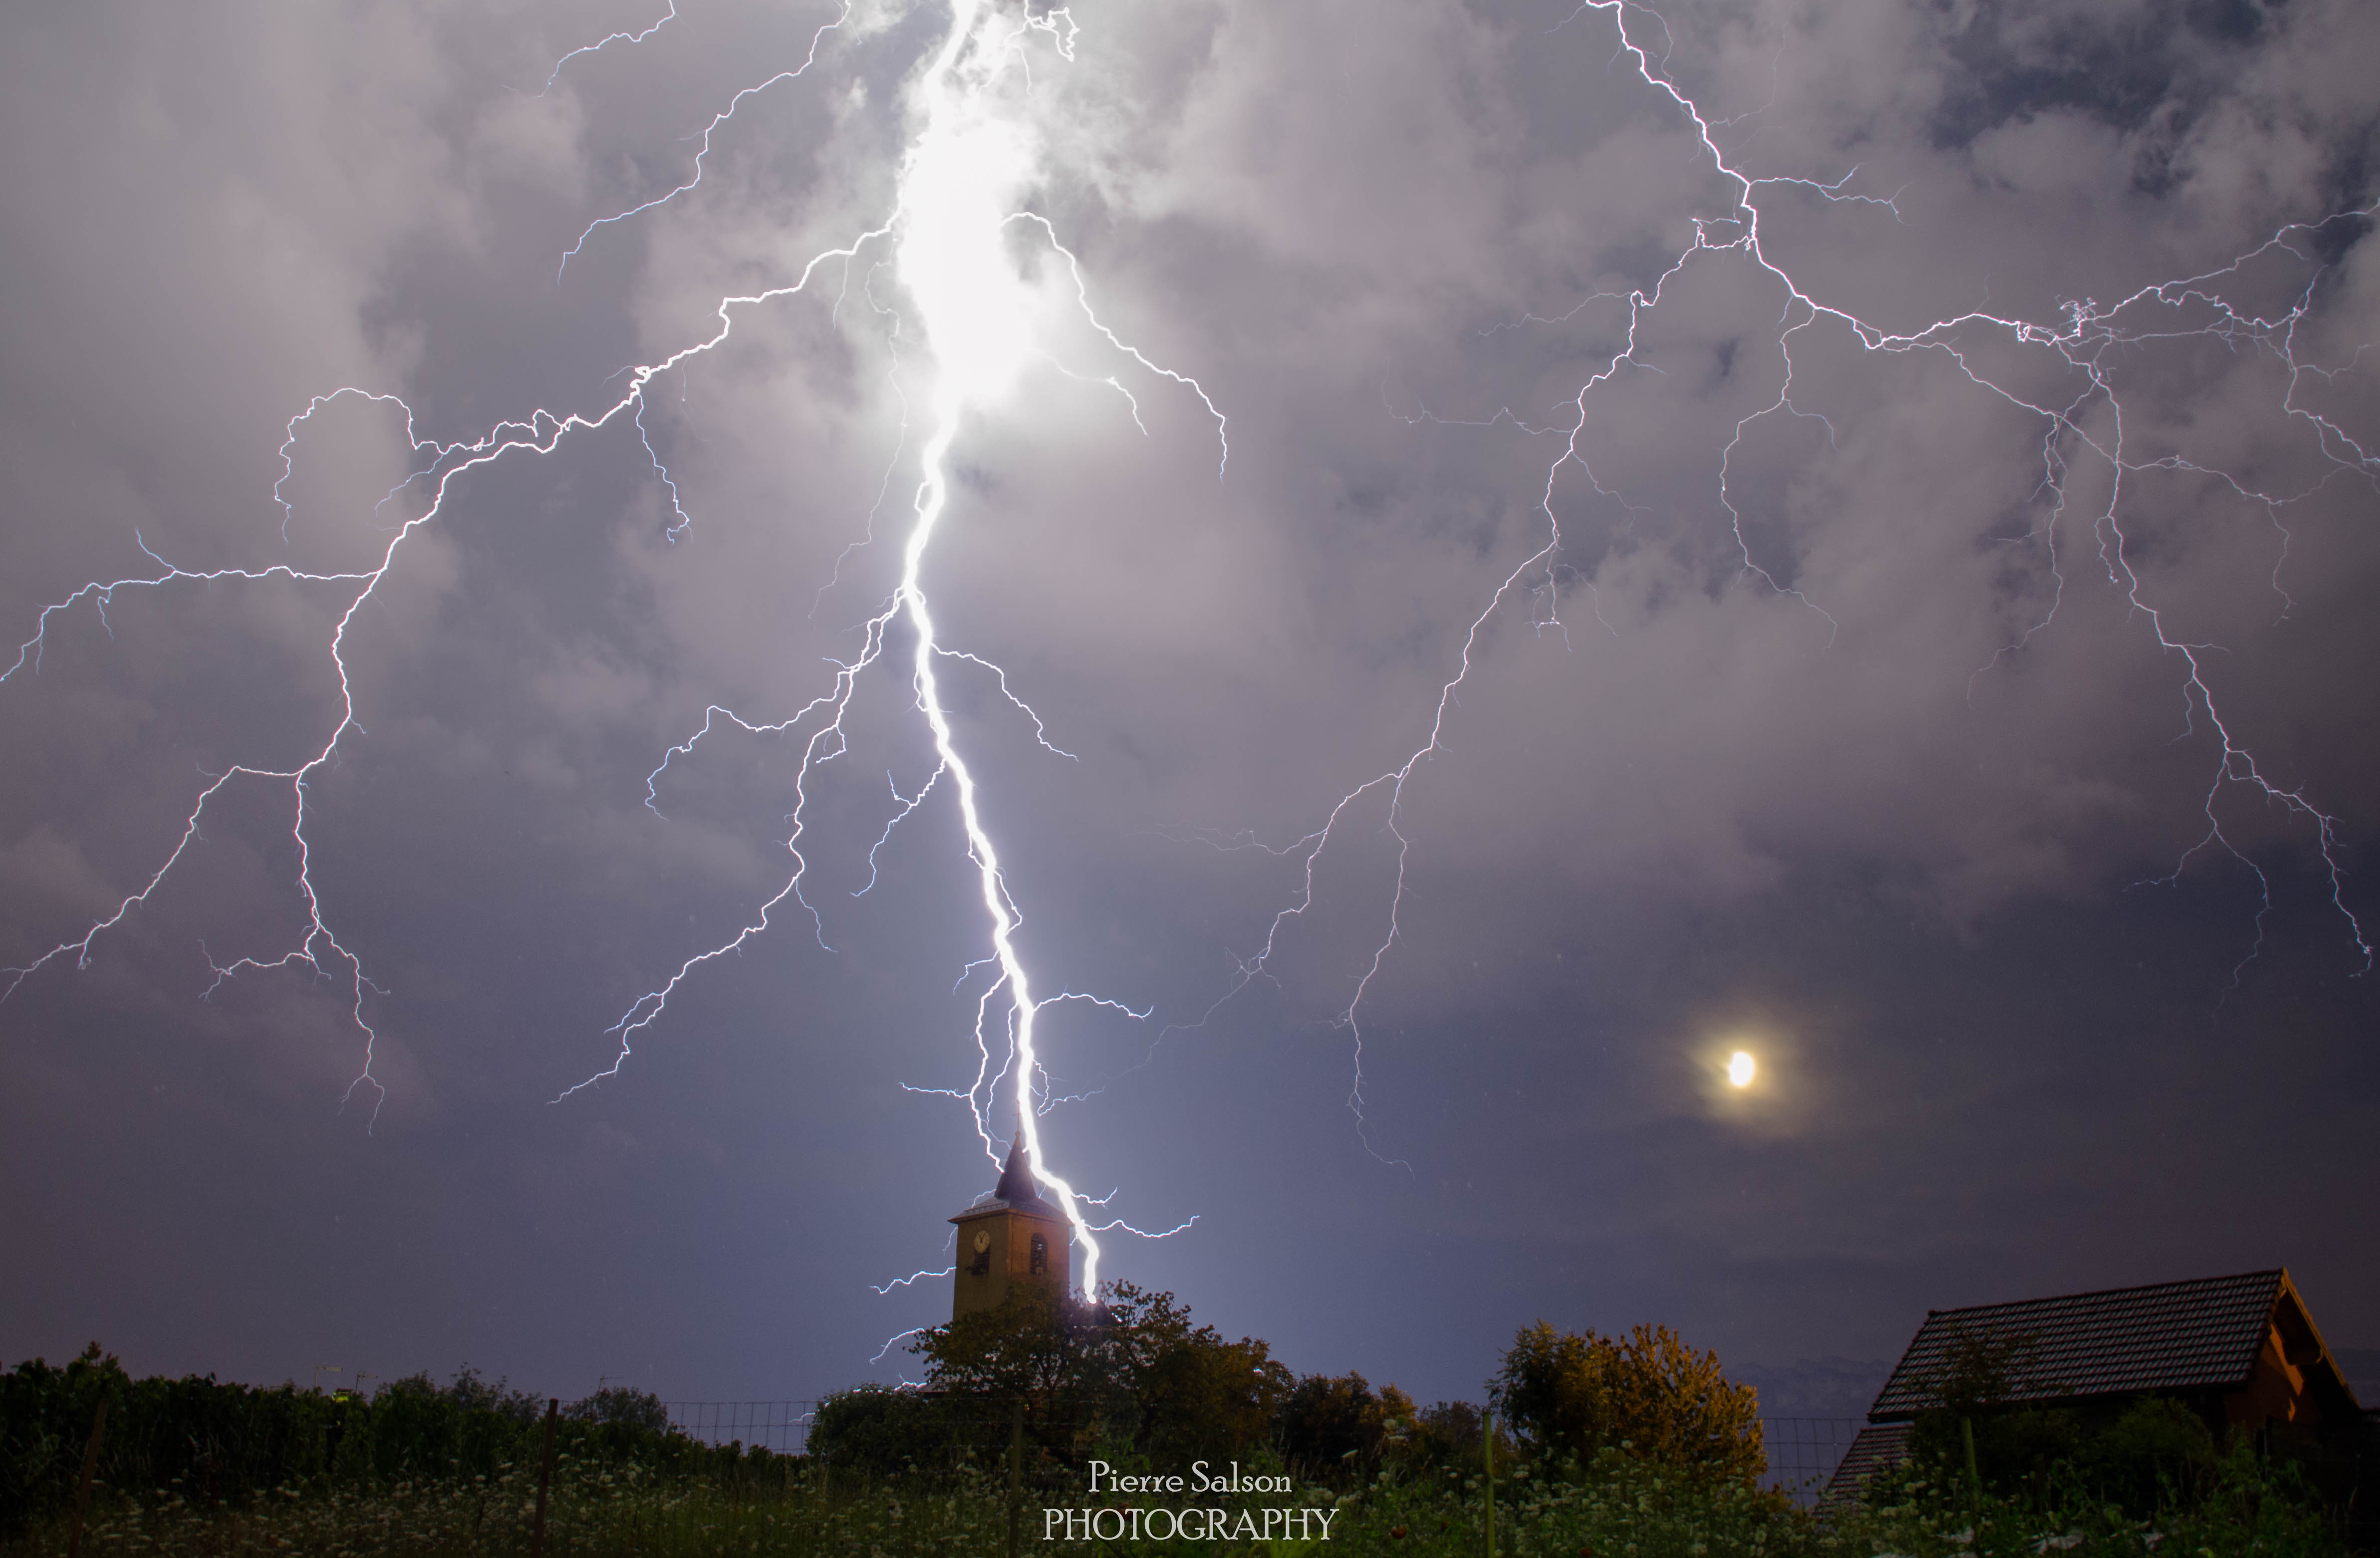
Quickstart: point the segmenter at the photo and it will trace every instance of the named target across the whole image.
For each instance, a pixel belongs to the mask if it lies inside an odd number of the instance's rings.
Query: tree
[[[2076,1476],[2098,1496],[2144,1518],[2170,1500],[2189,1501],[2210,1479],[2217,1456],[2214,1434],[2198,1416],[2179,1401],[2150,1396],[2137,1398],[2119,1411],[2105,1403],[2086,1410],[2026,1404],[2022,1396],[2055,1394],[2060,1388],[2034,1360],[2036,1340],[2033,1335],[1960,1333],[1949,1337],[1938,1369],[1919,1382],[1933,1405],[1918,1414],[1912,1428],[1912,1455],[1949,1467],[1958,1479],[2001,1493],[2028,1491],[2036,1502],[2046,1501],[2057,1476]]]
[[[1491,1399],[1542,1456],[1588,1462],[1600,1451],[1615,1447],[1640,1458],[1749,1485],[1756,1482],[1766,1465],[1755,1390],[1726,1380],[1715,1353],[1695,1353],[1667,1327],[1636,1326],[1623,1341],[1592,1332],[1561,1333],[1541,1321],[1519,1333],[1491,1386]]]
[[[471,1364],[462,1364],[452,1383],[440,1393],[426,1372],[389,1382],[386,1389],[399,1391],[421,1387],[432,1394],[443,1394],[461,1412],[492,1412],[522,1426],[533,1425],[543,1414],[543,1403],[530,1394],[511,1388],[508,1378],[501,1376],[492,1383],[486,1381]]]
[[[1000,1307],[956,1317],[950,1324],[921,1333],[910,1349],[926,1358],[929,1390],[947,1397],[1026,1401],[1030,1430],[1038,1444],[1074,1454],[1097,1443],[1122,1444],[1143,1455],[1168,1459],[1228,1454],[1264,1440],[1291,1379],[1259,1339],[1227,1342],[1209,1326],[1196,1325],[1175,1296],[1117,1282],[1102,1285],[1099,1302],[1088,1306],[1039,1287],[1019,1287]]]
[[[2084,1473],[2100,1496],[2113,1500],[2136,1515],[2145,1518],[2168,1503],[2193,1503],[2213,1479],[2219,1456],[2215,1438],[2204,1420],[2178,1400],[2150,1396],[2138,1399],[2087,1442],[2083,1454]]]
[[[1485,1415],[1480,1406],[1467,1401],[1441,1401],[1412,1412],[1402,1422],[1391,1421],[1382,1455],[1407,1468],[1467,1477],[1482,1467]],[[1517,1450],[1504,1422],[1496,1424],[1496,1457],[1500,1464],[1512,1460]]]
[[[2030,1477],[2039,1493],[2050,1465],[2070,1462],[2083,1442],[2081,1420],[2070,1410],[2009,1405],[2034,1343],[2031,1335],[1986,1333],[1959,1330],[1948,1336],[1938,1368],[1915,1381],[1921,1394],[1933,1402],[1912,1423],[1912,1455],[1920,1460],[1941,1463],[1962,1483],[1993,1487],[2010,1486]]]
[[[1114,1371],[1114,1339],[1096,1311],[1038,1285],[1024,1284],[1012,1289],[1001,1306],[960,1315],[945,1325],[920,1333],[908,1348],[925,1359],[929,1389],[942,1394],[1026,1400],[1036,1416],[1047,1416],[1062,1402],[1073,1404],[1104,1392]]]
[[[1309,1375],[1298,1380],[1280,1409],[1276,1439],[1284,1460],[1312,1478],[1336,1477],[1352,1471],[1358,1479],[1368,1479],[1392,1435],[1416,1415],[1411,1398],[1392,1383],[1375,1391],[1360,1372],[1340,1376]]]
[[[870,1383],[832,1395],[820,1402],[807,1435],[806,1453],[829,1467],[887,1475],[906,1471],[947,1468],[972,1450],[990,1459],[990,1449],[980,1424],[967,1425],[944,1399],[912,1391]]]
[[[603,1386],[592,1394],[564,1408],[564,1414],[574,1420],[584,1420],[605,1426],[623,1426],[649,1432],[666,1434],[673,1427],[666,1404],[651,1393],[623,1386]]]
[[[1267,1442],[1279,1406],[1292,1388],[1290,1371],[1270,1359],[1268,1344],[1255,1338],[1225,1343],[1210,1327],[1200,1327],[1150,1356],[1138,1373],[1135,1393],[1140,1414],[1135,1447],[1154,1464],[1180,1464],[1201,1455],[1229,1455]]]

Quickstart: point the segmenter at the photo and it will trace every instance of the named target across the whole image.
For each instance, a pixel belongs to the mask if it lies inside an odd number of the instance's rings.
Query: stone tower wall
[[[1002,1207],[991,1207],[953,1220],[958,1227],[953,1318],[1002,1304],[1014,1285],[1029,1283],[1045,1285],[1062,1294],[1070,1286],[1070,1228],[1062,1218]],[[1045,1240],[1044,1270],[1038,1273],[1032,1272],[1032,1241],[1037,1234]],[[980,1272],[974,1240],[978,1230],[990,1235]]]

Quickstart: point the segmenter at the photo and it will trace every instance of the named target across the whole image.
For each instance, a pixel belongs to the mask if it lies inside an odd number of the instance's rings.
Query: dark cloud
[[[1815,304],[1899,333],[1975,313],[2044,325],[2253,251],[2282,225],[2369,206],[2371,18],[2358,6],[1739,6],[1630,17],[1735,160],[1760,186],[1763,241],[1808,299],[1727,244],[1733,192],[1673,102],[1638,79],[1606,13],[1373,4],[1080,7],[1075,59],[1036,54],[1031,113],[1050,152],[1027,201],[1075,254],[1098,318],[1229,416],[1229,469],[1207,407],[1071,315],[1072,272],[1034,229],[1011,235],[1049,312],[1050,359],[962,432],[959,499],[925,574],[948,645],[1001,663],[1060,756],[978,664],[943,672],[1043,991],[1105,995],[1045,1014],[1056,1163],[1166,1242],[1111,1241],[1110,1262],[1310,1368],[1359,1368],[1430,1395],[1472,1393],[1513,1325],[1665,1320],[1744,1360],[1889,1357],[1927,1306],[2289,1261],[2336,1341],[2380,1337],[2359,1142],[2374,1126],[2364,872],[2374,829],[2372,396],[2375,266],[2361,216],[2301,229],[2204,288],[2294,333],[2217,332],[2204,296],[2140,303],[2087,369],[1984,319],[1893,351]],[[922,361],[891,269],[866,262],[735,319],[727,343],[654,380],[643,416],[468,475],[346,628],[360,725],[305,794],[323,916],[365,964],[375,1093],[340,977],[212,970],[289,952],[304,931],[288,785],[236,780],[151,901],[0,1004],[0,1170],[13,1187],[0,1314],[19,1352],[107,1339],[140,1367],[259,1376],[478,1364],[574,1392],[604,1373],[679,1395],[807,1395],[861,1377],[883,1336],[935,1317],[939,1288],[868,1289],[941,1260],[943,1218],[990,1180],[956,1088],[968,1085],[982,931],[946,782],[885,840],[936,764],[897,671],[862,683],[838,754],[796,789],[808,732],[751,731],[827,690],[894,579],[924,421]],[[873,7],[714,131],[697,190],[580,237],[693,176],[701,129],[739,88],[800,63],[829,10],[696,6],[642,44],[552,62],[627,16],[174,14],[128,5],[9,22],[0,416],[9,506],[0,615],[21,637],[81,582],[154,568],[364,567],[424,501],[400,410],[348,395],[306,420],[276,505],[288,419],[342,384],[404,396],[425,440],[611,401],[608,376],[715,331],[718,298],[780,285],[883,213],[935,11]],[[303,761],[336,720],[333,587],[273,580],[128,588],[52,618],[40,663],[0,684],[0,961],[21,964],[108,912],[174,849],[204,773]],[[741,954],[703,967],[621,1058],[621,1015],[783,886],[797,799],[808,874]],[[1312,867],[1294,850],[1349,793],[1427,748],[1398,803],[1365,791]],[[1711,1070],[1738,1043],[1764,1057],[1762,1088],[1737,1096]],[[1560,524],[1562,548],[1481,614]]]

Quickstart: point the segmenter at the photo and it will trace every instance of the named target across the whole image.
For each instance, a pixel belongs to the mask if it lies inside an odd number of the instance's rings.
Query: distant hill
[[[1728,1369],[1728,1376],[1736,1382],[1754,1385],[1758,1393],[1760,1413],[1767,1417],[1864,1418],[1894,1367],[1890,1360],[1861,1360],[1831,1356],[1816,1359],[1801,1359],[1789,1366],[1751,1365]]]

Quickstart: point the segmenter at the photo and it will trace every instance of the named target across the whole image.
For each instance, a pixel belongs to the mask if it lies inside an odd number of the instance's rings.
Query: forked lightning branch
[[[937,764],[925,791],[897,799],[886,836],[931,796],[960,822],[971,907],[981,914],[972,1081],[961,1097],[991,1162],[1008,1138],[1080,1246],[1079,1289],[1098,1289],[1100,1233],[1043,1129],[1047,1094],[1036,1023],[1054,995],[1020,952],[1022,916],[984,812],[985,773],[952,726],[945,676],[989,674],[1039,735],[1041,721],[1001,668],[943,643],[927,579],[936,537],[953,523],[952,447],[965,427],[1043,361],[1114,386],[1135,422],[1134,383],[1195,398],[1214,421],[1220,477],[1229,472],[1228,421],[1196,377],[1151,360],[1108,328],[1092,307],[1095,286],[1035,201],[1053,161],[1033,112],[1037,71],[1075,69],[1076,23],[1067,13],[978,0],[948,0],[949,26],[905,89],[905,140],[889,212],[776,286],[720,300],[710,335],[625,374],[617,397],[593,412],[531,410],[457,442],[425,436],[397,396],[351,386],[319,396],[289,421],[283,463],[328,405],[366,399],[402,418],[413,470],[395,495],[417,505],[367,566],[348,571],[184,567],[147,547],[153,569],[86,586],[43,607],[1,682],[38,674],[52,621],[134,593],[231,579],[327,587],[341,603],[324,649],[338,689],[326,730],[301,762],[235,764],[198,784],[174,846],[104,913],[0,980],[0,999],[42,970],[88,965],[95,943],[124,925],[187,858],[216,806],[233,788],[261,788],[286,802],[301,923],[286,951],[213,966],[217,982],[278,969],[337,980],[361,1044],[362,1065],[351,1089],[383,1096],[372,1071],[374,984],[362,952],[332,924],[318,893],[310,787],[360,729],[348,634],[399,556],[475,471],[619,424],[642,433],[645,398],[657,379],[721,347],[754,310],[845,294],[857,269],[890,264],[903,350],[926,386],[917,473],[895,588],[865,624],[856,652],[789,719],[756,722],[722,709],[662,761],[690,751],[719,724],[788,735],[801,749],[783,881],[732,938],[694,954],[619,1016],[613,1064],[561,1096],[615,1075],[686,981],[810,906],[804,895],[811,777],[846,749],[844,722],[866,678],[905,678]],[[1324,856],[1365,815],[1385,823],[1397,870],[1338,1016],[1354,1050],[1349,1103],[1363,1129],[1363,1004],[1402,932],[1410,789],[1431,756],[1445,749],[1459,696],[1498,614],[1524,609],[1550,627],[1595,563],[1566,554],[1556,489],[1569,480],[1604,491],[1584,438],[1656,310],[1675,306],[1670,284],[1698,260],[1740,265],[1781,301],[1767,348],[1784,367],[1776,401],[1742,419],[1710,480],[1731,517],[1730,464],[1746,432],[1765,418],[1809,415],[1794,401],[1796,347],[1831,332],[1875,359],[1927,356],[1950,365],[1978,405],[2014,408],[2037,425],[2044,481],[2058,500],[2046,539],[2052,557],[2099,568],[2130,607],[2131,627],[2167,666],[2187,727],[2208,743],[2203,830],[2173,871],[2211,852],[2231,855],[2265,883],[2265,868],[2225,830],[2216,802],[2233,788],[2261,800],[2301,832],[2330,886],[2330,904],[2360,971],[2374,953],[2344,895],[2338,819],[2301,785],[2271,777],[2205,675],[2207,649],[2177,631],[2132,559],[2126,484],[2149,469],[2194,472],[2283,526],[2290,505],[2334,479],[2380,487],[2380,458],[2300,393],[2325,371],[2299,344],[2326,270],[2318,248],[2331,224],[2368,220],[2372,207],[2286,226],[2229,264],[2141,287],[2111,303],[2076,301],[2047,322],[1973,311],[1903,331],[1876,325],[1849,301],[1795,277],[1763,240],[1761,198],[1774,189],[1832,203],[1890,204],[1838,178],[1760,176],[1742,168],[1644,34],[1650,14],[1614,0],[1586,0],[1580,12],[1610,29],[1625,81],[1694,140],[1701,167],[1732,194],[1694,220],[1692,238],[1649,287],[1613,297],[1622,344],[1580,383],[1553,437],[1531,551],[1478,605],[1427,716],[1395,744],[1403,755],[1350,787],[1305,835],[1269,847],[1303,870],[1217,1004],[1269,972],[1286,930],[1316,907]],[[2124,348],[2180,335],[2265,355],[2287,371],[2277,416],[2308,439],[2324,471],[2313,490],[2273,490],[2184,454],[2140,454],[2125,443]],[[2250,260],[2302,261],[2304,285],[2277,311],[2240,305],[2233,283]],[[1997,363],[2011,355],[2078,374],[2082,392],[2070,402],[2035,398]],[[711,122],[716,129],[751,92],[807,77],[853,18],[848,5],[814,36],[808,59],[744,92]],[[1091,330],[1107,362],[1063,363],[1040,322],[1062,316]],[[1780,584],[1757,565],[1736,518],[1744,579],[1825,614],[1825,603]],[[670,194],[589,226],[573,250],[700,182],[700,156],[692,179]],[[2067,507],[2068,484],[2087,466],[2106,496],[2087,511]],[[1015,256],[1026,244],[1061,260],[1028,276]],[[649,38],[660,24],[578,50]]]

